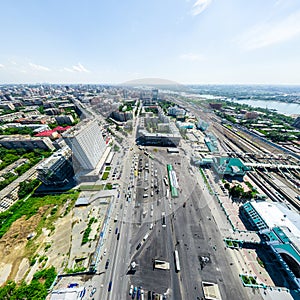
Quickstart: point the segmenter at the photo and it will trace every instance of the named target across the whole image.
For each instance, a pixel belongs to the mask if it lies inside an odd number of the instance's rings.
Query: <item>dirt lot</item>
[[[88,266],[90,255],[94,252],[99,236],[108,205],[103,199],[93,201],[90,205],[83,207],[75,207],[66,215],[66,211],[71,202],[66,201],[62,207],[57,208],[57,218],[55,222],[46,222],[48,218],[53,218],[53,209],[55,206],[51,205],[40,207],[38,213],[27,220],[23,217],[14,222],[7,233],[0,239],[0,285],[4,284],[7,280],[13,280],[17,282],[24,280],[29,284],[35,272],[48,266],[54,266],[59,273],[63,273],[65,268],[74,269]],[[86,244],[82,244],[83,233],[87,229],[89,221],[93,221],[90,226],[91,230]],[[42,228],[40,236],[35,237],[36,231],[40,224],[48,224],[48,228]],[[28,240],[28,236],[33,234],[32,240]],[[94,193],[89,193],[91,197]]]
[[[30,282],[34,273],[38,270],[53,264],[57,270],[62,270],[64,262],[67,258],[70,247],[72,222],[72,211],[67,215],[62,218],[58,218],[54,225],[55,229],[52,233],[44,227],[41,235],[34,241],[29,242],[27,238],[29,234],[34,232],[41,219],[50,208],[46,206],[40,208],[37,214],[27,220],[23,217],[14,222],[8,232],[0,239],[0,282],[1,286],[7,280],[14,280],[18,282],[25,278],[26,282]],[[59,210],[64,213],[64,206]]]
[[[39,222],[42,216],[47,209],[47,206],[39,209],[38,213],[27,220],[23,217],[14,222],[11,227],[9,231],[4,235],[0,241],[0,261],[2,265],[11,265],[11,269],[8,275],[7,273],[8,271],[7,269],[5,274],[1,272],[0,282],[3,282],[4,277],[5,278],[10,280],[14,280],[18,272],[21,263],[23,258],[27,256],[26,245],[28,243],[27,236],[32,232]]]

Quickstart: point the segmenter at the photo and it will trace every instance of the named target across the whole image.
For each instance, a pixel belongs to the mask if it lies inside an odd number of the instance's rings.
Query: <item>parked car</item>
[[[108,258],[107,262],[106,260],[105,269],[108,269],[109,264],[110,260]]]
[[[133,291],[133,285],[131,285],[129,291],[129,295],[132,295]]]

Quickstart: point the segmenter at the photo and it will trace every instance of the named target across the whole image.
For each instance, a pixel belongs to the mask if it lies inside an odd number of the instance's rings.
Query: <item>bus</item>
[[[179,272],[180,270],[180,264],[178,252],[176,249],[174,252],[175,266],[176,272]]]

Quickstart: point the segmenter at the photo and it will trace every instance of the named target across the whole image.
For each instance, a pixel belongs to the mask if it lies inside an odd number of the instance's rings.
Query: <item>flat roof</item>
[[[73,300],[82,299],[83,291],[84,291],[84,287],[80,287],[78,288],[68,288],[56,290],[54,290],[51,294],[50,300]]]
[[[264,201],[260,201],[256,202],[250,202],[254,208],[259,214],[269,228],[280,227],[287,227],[292,234],[300,239],[300,224],[299,215],[295,212],[291,211],[287,211],[288,209],[278,203],[272,203]]]
[[[219,289],[218,284],[209,282],[204,282],[203,280],[202,285],[204,293],[205,299],[214,300],[221,300],[221,297]]]

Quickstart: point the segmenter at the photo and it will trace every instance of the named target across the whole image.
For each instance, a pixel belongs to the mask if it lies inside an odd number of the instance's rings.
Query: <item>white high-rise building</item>
[[[73,156],[80,165],[80,168],[84,170],[91,170],[95,169],[101,158],[106,148],[105,142],[102,136],[100,127],[96,121],[91,120],[87,120],[80,123],[80,125],[75,127],[63,134],[63,137],[66,143],[71,149],[73,153]]]

